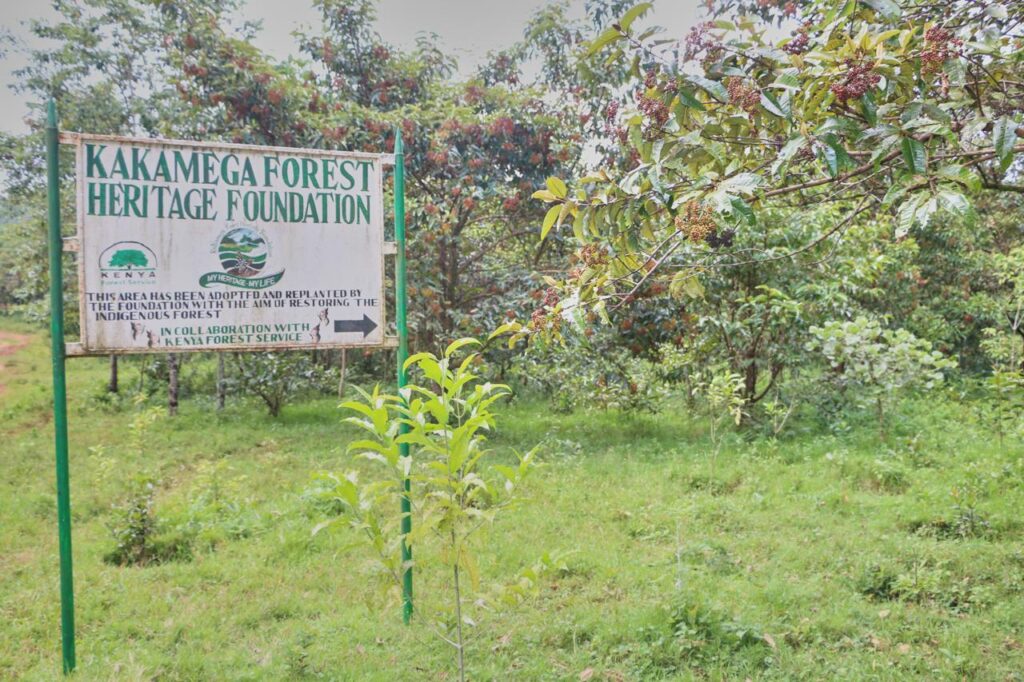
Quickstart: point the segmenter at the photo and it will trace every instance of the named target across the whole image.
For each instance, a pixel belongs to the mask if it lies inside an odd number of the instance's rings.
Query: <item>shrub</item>
[[[658,677],[683,673],[700,676],[701,669],[725,667],[752,672],[764,668],[772,662],[773,643],[759,628],[734,620],[700,602],[683,599],[659,615],[654,624],[641,627],[632,641],[623,642],[612,651],[613,656],[630,661],[639,677]]]
[[[943,381],[943,372],[956,364],[931,348],[931,344],[903,329],[883,329],[877,321],[861,317],[847,322],[830,321],[822,327],[810,327],[813,338],[807,345],[808,350],[821,352],[832,369],[831,381],[842,394],[852,387],[867,402],[874,404],[881,440],[886,438],[886,413],[888,404],[898,392],[917,387],[930,388]]]
[[[867,566],[856,582],[858,592],[875,600],[892,601],[936,606],[960,613],[987,606],[991,601],[991,589],[966,576],[956,576],[943,565],[924,560],[914,562],[902,569],[873,565]]]
[[[114,519],[107,525],[117,546],[103,558],[109,563],[121,566],[142,566],[170,561],[186,561],[192,558],[190,541],[187,536],[171,533],[158,538],[158,524],[153,508],[156,482],[146,477],[138,477],[133,482],[131,491],[125,500],[114,508]]]

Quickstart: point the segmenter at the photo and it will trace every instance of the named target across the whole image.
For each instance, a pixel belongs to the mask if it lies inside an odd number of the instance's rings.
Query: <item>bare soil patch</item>
[[[0,331],[0,396],[4,393],[6,388],[4,380],[7,369],[7,367],[3,360],[4,357],[12,355],[29,344],[34,338],[30,335],[4,331]]]

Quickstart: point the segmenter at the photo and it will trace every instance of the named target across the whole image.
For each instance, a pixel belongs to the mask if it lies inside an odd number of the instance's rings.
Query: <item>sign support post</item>
[[[63,302],[61,212],[59,186],[58,128],[55,102],[51,98],[47,105],[46,146],[48,191],[48,221],[51,331],[51,347],[53,374],[54,422],[60,575],[62,658],[64,674],[71,673],[76,665],[70,500],[66,386],[66,367]]]
[[[405,363],[408,357],[405,211],[404,196],[404,150],[401,129],[397,127],[394,146],[394,204],[395,238],[397,251],[395,265],[396,307],[396,323],[398,339],[397,358],[397,386],[400,393],[406,385],[406,374]],[[402,571],[403,623],[409,624],[413,610],[413,593],[412,552],[405,539],[411,531],[411,521],[410,478],[404,480],[404,493],[401,500],[401,528],[402,538],[401,549]],[[400,443],[399,448],[400,459],[409,457],[409,443]],[[407,433],[409,427],[403,423],[400,427],[400,434]]]

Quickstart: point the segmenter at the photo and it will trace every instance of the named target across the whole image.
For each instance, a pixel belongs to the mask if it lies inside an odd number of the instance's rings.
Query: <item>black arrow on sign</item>
[[[357,332],[362,332],[364,338],[378,326],[374,321],[364,314],[362,320],[334,320],[334,333]]]

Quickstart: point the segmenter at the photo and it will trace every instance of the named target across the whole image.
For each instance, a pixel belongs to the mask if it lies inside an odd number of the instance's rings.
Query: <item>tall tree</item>
[[[203,14],[178,16],[183,28],[170,41],[169,60],[180,71],[176,83],[181,99],[193,107],[205,133],[238,141],[384,152],[392,150],[396,128],[403,131],[410,196],[407,202],[414,327],[421,343],[431,345],[436,338],[483,332],[496,316],[499,306],[487,306],[510,290],[524,297],[536,250],[531,227],[539,223],[544,211],[527,199],[534,186],[550,175],[563,172],[578,155],[578,141],[557,141],[556,132],[569,112],[522,82],[516,58],[500,53],[465,84],[450,81],[455,65],[431,36],[420,38],[413,50],[403,51],[385,42],[373,29],[374,4],[366,0],[323,0],[317,3],[323,20],[320,31],[299,36],[300,48],[309,61],[274,62],[242,37],[233,37]]]

